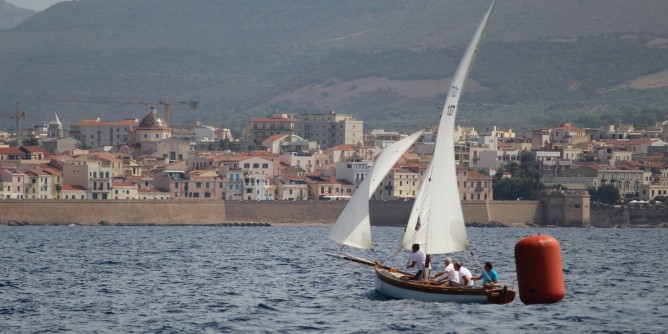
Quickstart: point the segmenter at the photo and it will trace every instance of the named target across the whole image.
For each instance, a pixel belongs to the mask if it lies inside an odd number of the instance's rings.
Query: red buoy
[[[519,288],[520,300],[525,304],[555,303],[560,301],[565,295],[565,286],[563,276],[559,242],[553,237],[546,235],[537,235],[527,237],[519,241],[515,247],[515,256],[517,276]]]

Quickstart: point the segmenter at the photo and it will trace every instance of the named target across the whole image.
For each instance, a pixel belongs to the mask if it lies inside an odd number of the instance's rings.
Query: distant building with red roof
[[[493,178],[489,175],[484,174],[464,168],[458,167],[457,170],[457,176],[460,199],[463,201],[487,201],[493,199],[493,191],[492,182]]]
[[[244,131],[243,140],[250,145],[256,148],[262,147],[263,140],[279,135],[291,135],[295,133],[295,125],[299,120],[288,116],[287,114],[275,114],[270,117],[256,118],[252,118],[249,126]]]

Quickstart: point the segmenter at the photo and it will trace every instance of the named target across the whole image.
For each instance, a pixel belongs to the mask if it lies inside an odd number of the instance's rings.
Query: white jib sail
[[[420,186],[400,248],[409,249],[413,243],[418,243],[427,254],[439,254],[456,252],[469,249],[469,245],[461,205],[457,180],[454,149],[455,118],[461,93],[470,70],[488,21],[496,1],[493,1],[478,27],[474,36],[469,44],[452,80],[447,96],[439,125],[439,134],[436,140],[435,150],[431,162]]]
[[[369,201],[376,189],[385,177],[403,155],[415,142],[422,134],[425,130],[421,130],[389,146],[383,150],[376,160],[370,172],[357,189],[352,198],[348,203],[330,230],[329,237],[332,240],[340,244],[363,249],[372,249],[372,243],[369,212]]]

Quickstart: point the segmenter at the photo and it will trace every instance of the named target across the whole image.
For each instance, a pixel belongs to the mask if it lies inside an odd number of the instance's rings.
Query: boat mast
[[[454,128],[456,114],[461,93],[477,53],[479,45],[494,7],[496,0],[494,0],[479,25],[471,41],[468,46],[451,82],[442,112],[434,153],[432,160],[425,175],[411,213],[404,237],[399,248],[409,249],[414,242],[423,245],[426,254],[439,254],[456,252],[469,249],[469,245],[464,224],[464,220],[458,193],[457,178],[454,157]]]

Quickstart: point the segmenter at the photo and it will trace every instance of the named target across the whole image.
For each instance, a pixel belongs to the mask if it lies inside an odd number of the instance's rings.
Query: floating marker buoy
[[[517,276],[519,288],[520,300],[525,304],[555,303],[560,301],[565,295],[565,286],[563,276],[559,242],[553,237],[546,235],[537,235],[527,237],[519,241],[515,247],[515,255]]]

